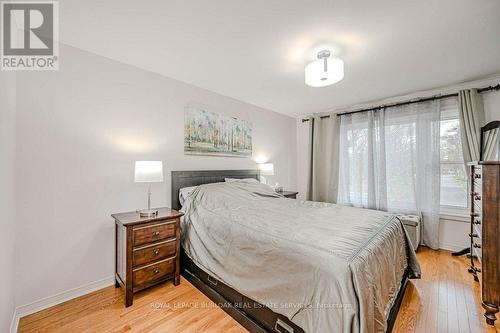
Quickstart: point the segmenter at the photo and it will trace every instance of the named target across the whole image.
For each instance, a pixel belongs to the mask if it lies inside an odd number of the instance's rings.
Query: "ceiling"
[[[293,116],[305,115],[378,99],[461,82],[500,72],[500,0],[428,0],[412,1],[390,0],[306,0],[214,0],[210,1],[168,0],[133,1],[129,0],[65,0],[60,2],[60,38],[63,43],[98,54],[268,109]],[[345,79],[339,83],[325,88],[310,88],[304,84],[304,65],[314,58],[316,51],[326,47],[345,61]]]

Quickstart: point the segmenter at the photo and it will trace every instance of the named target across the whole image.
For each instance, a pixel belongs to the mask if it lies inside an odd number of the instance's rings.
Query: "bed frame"
[[[181,271],[183,276],[227,313],[248,330],[253,333],[305,333],[302,329],[281,314],[277,314],[267,307],[248,298],[199,268],[182,250],[181,257]],[[171,200],[172,208],[177,209],[181,208],[179,200],[179,190],[184,187],[194,186],[218,182],[224,182],[224,178],[252,178],[259,179],[259,170],[204,170],[202,171],[172,171],[171,175],[172,185]],[[403,277],[397,297],[389,315],[387,333],[392,331],[404,294],[407,285],[409,274],[408,269]]]

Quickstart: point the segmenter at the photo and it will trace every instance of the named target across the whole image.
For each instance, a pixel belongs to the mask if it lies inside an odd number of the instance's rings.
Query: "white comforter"
[[[284,198],[263,184],[215,183],[200,186],[188,196],[183,208],[185,214],[182,224],[182,244],[187,254],[198,266],[246,296],[268,306],[274,311],[284,315],[306,332],[385,332],[388,314],[397,294],[404,271],[408,266],[414,278],[421,275],[416,257],[401,223],[395,216],[383,212],[323,203],[302,201]]]

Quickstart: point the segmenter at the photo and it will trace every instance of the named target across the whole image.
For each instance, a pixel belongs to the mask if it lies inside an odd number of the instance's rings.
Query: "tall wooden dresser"
[[[495,314],[499,311],[500,299],[500,269],[499,265],[500,251],[500,162],[481,162],[470,164],[470,186],[471,190],[470,194],[471,204],[470,220],[471,258],[471,266],[469,270],[474,276],[475,280],[480,282],[481,288],[482,305],[485,310],[485,316],[488,324],[493,325],[496,319]],[[473,259],[475,256],[479,261],[480,267],[476,266]]]

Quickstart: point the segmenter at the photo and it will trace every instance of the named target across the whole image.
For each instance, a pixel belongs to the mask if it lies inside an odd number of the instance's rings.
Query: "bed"
[[[401,222],[393,214],[330,204],[287,199],[256,181],[239,181],[224,183],[224,178],[243,179],[259,179],[258,170],[219,170],[215,171],[172,171],[172,208],[183,210],[186,214],[182,224],[182,274],[187,279],[251,332],[391,332],[408,278],[417,278],[421,275],[418,262]],[[181,208],[179,190],[197,185]]]

